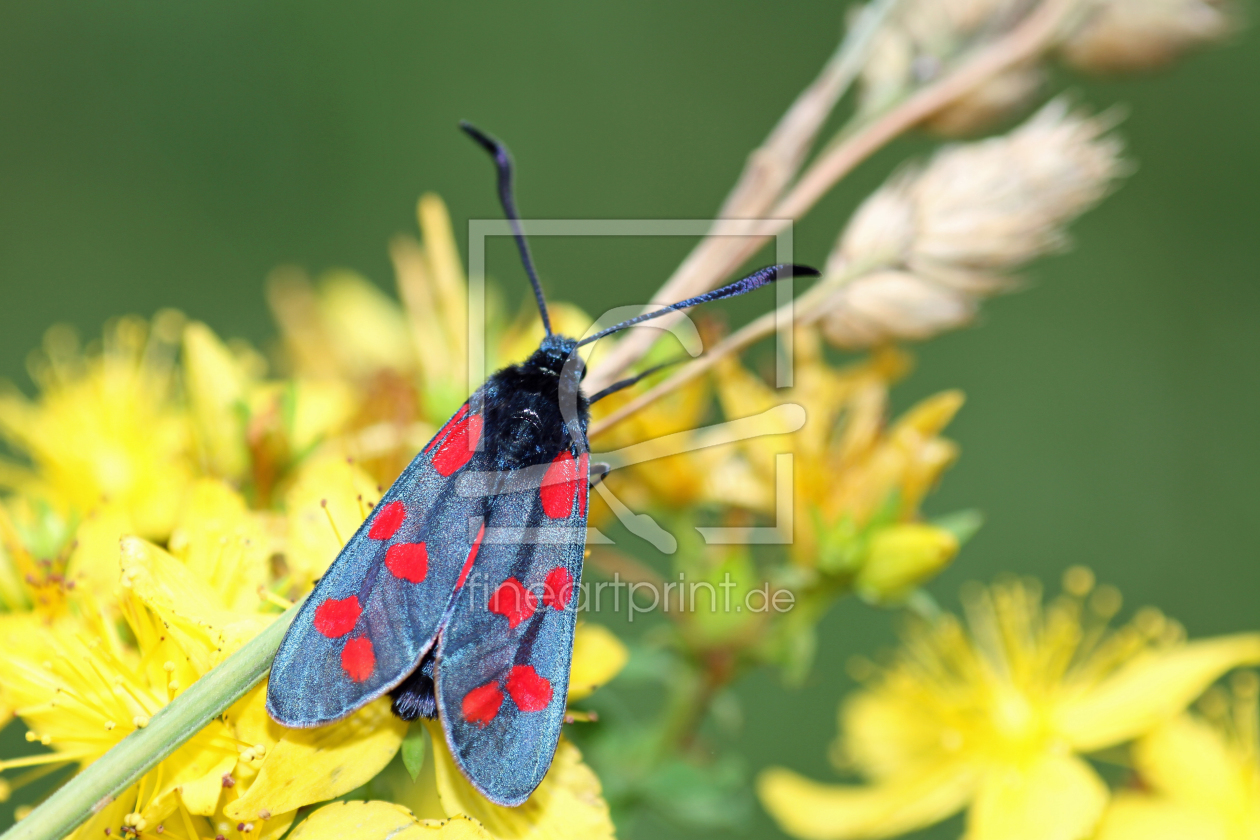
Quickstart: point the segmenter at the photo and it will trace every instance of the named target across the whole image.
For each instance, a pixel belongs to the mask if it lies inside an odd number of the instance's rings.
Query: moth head
[[[584,363],[577,351],[578,341],[572,338],[552,333],[543,339],[538,349],[531,358],[529,363],[562,376],[575,378],[578,382],[584,377],[586,372]]]

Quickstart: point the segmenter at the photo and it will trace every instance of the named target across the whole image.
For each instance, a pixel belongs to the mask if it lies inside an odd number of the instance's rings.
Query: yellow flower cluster
[[[884,347],[865,360],[837,369],[826,362],[817,331],[800,328],[794,336],[794,385],[777,390],[735,360],[723,360],[710,382],[701,379],[630,416],[596,442],[603,448],[627,447],[684,433],[689,439],[688,451],[610,474],[607,483],[629,505],[653,506],[658,511],[684,511],[705,505],[725,512],[735,522],[752,515],[776,524],[803,581],[826,577],[851,582],[860,594],[872,601],[895,601],[942,569],[958,551],[959,539],[947,529],[918,521],[921,502],[957,456],[957,447],[940,434],[964,402],[961,393],[948,390],[923,401],[895,420],[888,422],[889,387],[909,370],[910,359],[899,351]],[[732,445],[713,445],[714,432],[702,428],[713,391],[727,421],[751,421],[746,438]],[[804,420],[797,430],[786,432],[774,425],[773,408],[792,406]],[[610,413],[624,402],[613,397],[601,413]],[[604,509],[592,503],[592,517],[598,522]]]
[[[53,329],[31,367],[41,395],[32,401],[11,388],[0,397],[0,433],[29,463],[0,462],[0,479],[11,492],[0,504],[0,712],[25,726],[35,754],[0,760],[0,768],[26,772],[4,783],[4,793],[53,769],[91,764],[258,633],[311,588],[405,461],[461,392],[463,339],[453,333],[435,340],[435,325],[457,323],[424,307],[406,314],[366,282],[342,274],[314,291],[292,279],[274,281],[271,296],[284,327],[292,376],[270,380],[261,357],[249,348],[223,342],[206,326],[163,312],[151,324],[129,317],[108,326],[101,347],[80,350],[67,330]],[[394,761],[409,730],[382,699],[337,724],[313,730],[285,730],[268,719],[264,684],[256,687],[79,828],[75,837],[281,838],[302,809],[362,790],[395,789],[424,819],[386,802],[344,804],[316,810],[298,831],[306,838],[362,836],[347,827],[395,824],[417,834],[450,837],[612,837],[613,829],[598,781],[572,744],[563,739],[551,772],[525,808],[500,808],[483,799],[459,774],[438,729],[429,738],[432,769],[415,784],[396,784],[400,762]],[[397,243],[404,300],[443,293],[441,281],[463,283],[441,202],[430,198],[421,202],[421,217],[436,243]],[[569,699],[578,701],[615,676],[628,658],[623,645],[603,627],[579,626]],[[496,321],[502,354],[517,353],[532,327],[523,321],[512,328]],[[418,310],[433,323],[408,321]]]
[[[914,623],[906,632],[904,646],[887,667],[858,664],[866,686],[847,699],[840,712],[841,735],[831,756],[839,769],[865,776],[867,784],[834,785],[815,783],[781,767],[765,771],[758,781],[761,801],[789,834],[813,840],[890,837],[908,833],[967,808],[966,840],[1074,840],[1095,835],[1106,840],[1254,837],[1260,794],[1256,747],[1256,680],[1248,675],[1237,683],[1238,704],[1232,715],[1217,711],[1218,727],[1182,712],[1224,673],[1239,666],[1260,664],[1260,633],[1186,642],[1181,627],[1148,607],[1121,628],[1108,626],[1120,606],[1120,593],[1108,586],[1094,588],[1092,572],[1076,566],[1065,574],[1065,593],[1044,605],[1036,582],[1012,580],[964,591],[965,624],[947,614]],[[1133,765],[1147,791],[1123,790],[1114,796],[1087,758],[1134,741]]]
[[[28,727],[29,737],[52,751],[0,763],[3,768],[90,763],[136,728],[144,727],[155,713],[278,616],[272,560],[285,556],[286,517],[248,510],[242,497],[217,479],[195,481],[166,550],[139,537],[128,537],[109,551],[92,532],[105,526],[105,515],[88,520],[80,531],[102,556],[92,559],[104,566],[111,558],[119,572],[116,586],[77,586],[66,593],[69,607],[51,622],[37,612],[7,614],[4,629],[8,643],[0,655],[0,699]],[[388,699],[373,703],[341,723],[315,730],[283,730],[266,717],[263,685],[256,688],[81,828],[78,836],[98,838],[105,827],[123,835],[142,836],[146,826],[184,837],[279,837],[290,827],[298,808],[342,796],[376,777],[396,755],[408,727],[390,713]],[[464,814],[490,821],[502,809],[511,827],[581,818],[586,826],[612,829],[596,782],[569,745],[541,790],[551,791],[556,811],[535,796],[535,813],[496,808],[450,779],[436,793],[450,816]],[[587,691],[615,675],[622,648],[606,630],[581,627],[572,680]],[[348,510],[356,504],[352,481],[332,482],[329,508]],[[433,740],[436,760],[450,762],[440,734]],[[601,836],[593,830],[563,836]],[[325,519],[323,529],[335,535],[333,523]],[[71,567],[67,580],[83,580]]]
[[[468,287],[445,206],[437,196],[426,195],[419,200],[418,216],[423,242],[401,235],[391,245],[399,303],[364,278],[346,271],[331,272],[314,283],[294,269],[276,271],[268,284],[268,298],[281,331],[286,372],[296,381],[339,390],[349,408],[337,443],[383,485],[388,485],[481,381],[469,382]],[[487,373],[529,356],[544,335],[533,301],[514,318],[508,316],[494,285],[487,285],[485,307],[484,366]],[[549,307],[554,328],[565,335],[583,334],[592,320],[574,306],[554,302]]]

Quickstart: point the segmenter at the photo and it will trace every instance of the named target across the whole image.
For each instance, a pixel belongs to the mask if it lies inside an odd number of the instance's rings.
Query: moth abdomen
[[[389,693],[392,700],[391,708],[394,714],[403,720],[410,721],[418,719],[436,719],[438,715],[434,681],[436,662],[434,653],[437,645],[425,655],[418,667],[401,683]]]

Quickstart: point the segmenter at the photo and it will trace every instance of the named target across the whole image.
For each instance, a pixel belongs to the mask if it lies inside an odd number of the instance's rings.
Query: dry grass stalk
[[[857,128],[823,150],[765,215],[778,221],[760,236],[728,237],[712,245],[702,242],[666,285],[670,297],[687,296],[714,287],[750,258],[778,230],[802,217],[835,183],[878,149],[991,78],[1014,67],[1026,64],[1057,43],[1062,27],[1080,0],[1042,0],[1020,23],[995,42],[985,46],[940,79],[920,89],[886,114]],[[589,388],[603,387],[644,354],[658,335],[656,330],[631,332],[588,377]],[[702,262],[696,258],[702,247],[706,252]]]
[[[798,97],[760,147],[751,153],[740,178],[718,211],[718,220],[764,218],[787,186],[798,174],[822,126],[866,63],[875,36],[900,0],[874,0],[855,19],[849,33],[817,77]],[[724,256],[731,246],[731,237],[709,236],[701,240],[652,299],[666,304],[715,288],[731,269],[715,269],[730,262]],[[658,331],[633,331],[613,347],[588,377],[588,389],[597,390],[610,384],[623,371],[643,356],[655,339]]]
[[[899,174],[861,206],[842,236],[827,265],[824,279],[789,305],[795,325],[805,325],[822,320],[828,338],[846,347],[865,346],[893,338],[925,338],[969,321],[980,298],[1007,286],[1006,273],[1036,256],[1065,245],[1064,225],[1101,198],[1123,169],[1120,141],[1105,134],[1111,122],[1071,113],[1064,99],[1048,104],[1024,125],[1003,137],[943,149],[926,167]],[[709,370],[722,359],[774,333],[778,312],[767,312],[591,428],[593,436]]]

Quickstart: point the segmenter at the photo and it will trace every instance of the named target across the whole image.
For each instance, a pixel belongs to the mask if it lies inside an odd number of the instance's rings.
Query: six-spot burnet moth
[[[511,159],[505,147],[465,122],[462,128],[492,155],[497,166],[499,196],[536,297],[546,336],[529,360],[494,373],[410,463],[340,553],[297,614],[273,660],[266,709],[278,724],[310,728],[340,719],[389,692],[395,713],[406,720],[439,717],[450,751],[467,778],[491,802],[518,806],[539,785],[552,761],[564,717],[586,534],[589,448],[586,436],[589,404],[636,382],[642,375],[626,379],[588,398],[580,390],[584,369],[578,347],[667,312],[748,292],[782,277],[819,274],[813,268],[773,265],[723,288],[638,316],[579,340],[555,334],[513,200]]]

